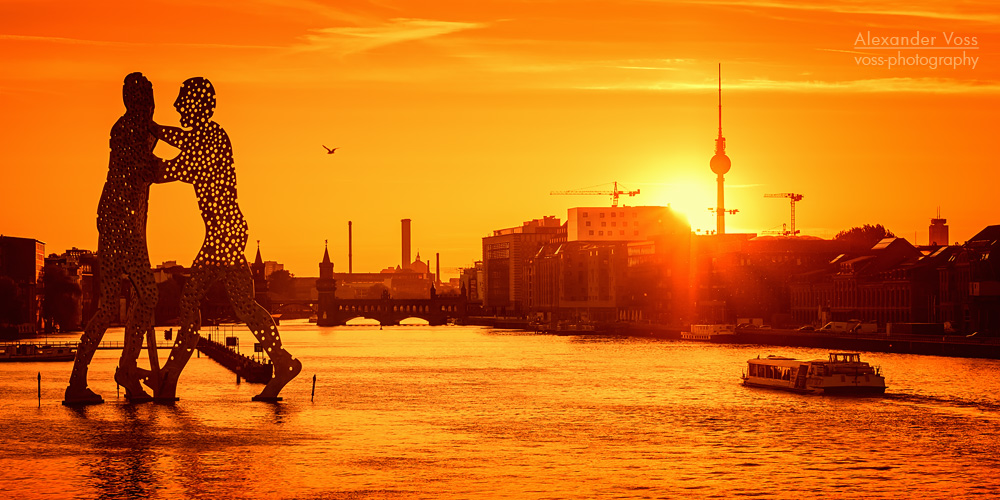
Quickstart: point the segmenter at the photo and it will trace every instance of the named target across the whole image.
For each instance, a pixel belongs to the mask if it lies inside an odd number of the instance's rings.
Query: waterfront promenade
[[[1000,338],[984,336],[942,335],[907,335],[878,333],[856,334],[762,328],[738,328],[735,336],[718,338],[714,343],[748,344],[795,347],[806,347],[848,351],[863,351],[973,358],[1000,359]],[[627,323],[600,325],[591,330],[576,329],[561,331],[536,329],[526,320],[515,318],[499,318],[478,317],[469,319],[476,325],[567,335],[615,335],[681,340],[681,329],[659,325]]]

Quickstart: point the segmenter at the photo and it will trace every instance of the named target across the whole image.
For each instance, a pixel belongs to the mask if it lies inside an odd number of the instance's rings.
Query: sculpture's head
[[[151,82],[139,72],[135,72],[126,76],[123,85],[123,101],[127,110],[147,114],[151,119],[154,109],[154,102]]]
[[[210,81],[201,77],[195,77],[184,81],[174,105],[180,116],[181,126],[191,128],[203,125],[209,121],[213,115],[216,103],[215,92],[214,88]]]

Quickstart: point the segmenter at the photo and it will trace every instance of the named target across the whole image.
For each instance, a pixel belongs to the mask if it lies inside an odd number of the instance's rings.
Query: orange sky
[[[297,276],[315,276],[326,238],[338,271],[346,271],[346,221],[354,220],[355,271],[374,271],[399,262],[399,218],[413,218],[413,249],[424,257],[440,251],[445,271],[481,259],[481,236],[546,214],[565,218],[567,207],[606,204],[605,197],[550,196],[549,191],[577,189],[615,181],[643,192],[628,204],[670,204],[688,214],[695,228],[713,228],[714,178],[708,167],[716,134],[716,63],[723,63],[724,132],[733,166],[727,177],[727,206],[741,211],[726,221],[729,232],[777,230],[788,218],[788,200],[764,199],[762,194],[793,191],[806,196],[797,206],[797,225],[806,234],[827,237],[856,224],[881,223],[915,243],[926,243],[928,222],[940,205],[954,241],[963,241],[986,225],[1000,222],[991,203],[995,196],[1000,12],[994,2],[746,1],[537,1],[495,0],[443,2],[353,1],[324,2],[303,0],[92,2],[0,0],[0,94],[3,195],[0,199],[0,234],[41,239],[50,253],[74,246],[96,250],[95,212],[107,168],[109,128],[123,111],[120,82],[127,73],[140,70],[153,81],[159,123],[179,123],[171,105],[183,79],[207,76],[219,91],[215,118],[229,133],[235,153],[240,202],[254,240],[261,239],[265,259],[282,261]],[[205,234],[191,185],[154,185],[150,199],[149,244],[152,261],[191,262]],[[912,36],[916,30],[945,46],[943,33],[976,38],[977,67],[946,68],[863,66],[854,58],[897,52],[853,49],[859,32],[882,36]],[[961,56],[962,50],[916,49],[905,55]],[[331,157],[321,144],[343,148]]]

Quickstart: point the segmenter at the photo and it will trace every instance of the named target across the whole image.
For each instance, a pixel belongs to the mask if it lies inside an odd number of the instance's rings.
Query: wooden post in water
[[[315,393],[316,379],[316,375],[314,374],[312,381],[312,387],[311,402],[313,401]]]
[[[41,396],[41,375],[39,371],[37,377],[38,397],[38,405],[40,408]]]

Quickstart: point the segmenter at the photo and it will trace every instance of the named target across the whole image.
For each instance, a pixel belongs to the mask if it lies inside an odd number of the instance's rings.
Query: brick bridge
[[[317,314],[317,325],[322,326],[332,326],[345,325],[348,320],[360,317],[378,320],[383,325],[398,325],[401,320],[412,317],[424,319],[431,325],[444,325],[450,320],[462,323],[466,317],[466,297],[438,296],[428,299],[335,299],[320,302]]]
[[[467,298],[459,296],[438,296],[428,299],[334,299],[326,301],[304,300],[274,301],[271,305],[271,313],[316,313],[318,326],[332,326],[345,325],[347,321],[360,317],[378,320],[382,325],[398,325],[401,320],[412,317],[424,319],[431,325],[445,324],[450,320],[462,323],[467,316],[466,309]]]

